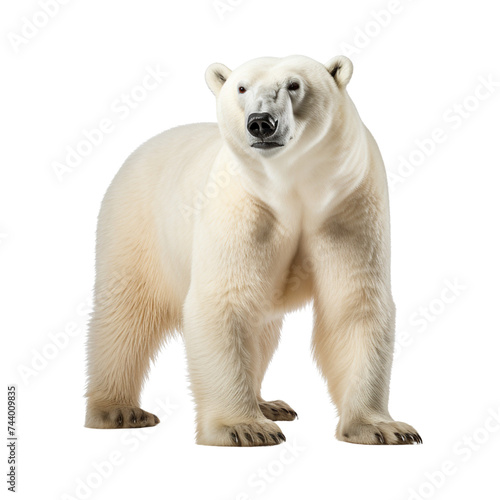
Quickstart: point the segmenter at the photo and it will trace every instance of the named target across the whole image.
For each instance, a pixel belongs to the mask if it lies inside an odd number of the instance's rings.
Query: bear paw
[[[91,428],[107,429],[128,428],[134,428],[151,427],[156,425],[160,422],[159,418],[155,415],[145,411],[138,407],[128,406],[114,406],[103,408],[89,408],[87,411],[85,426]]]
[[[355,422],[340,426],[337,430],[337,438],[343,441],[360,444],[378,444],[395,445],[420,444],[424,442],[417,431],[411,426],[403,422],[391,421],[386,422],[377,422],[372,424]]]
[[[291,421],[299,417],[297,414],[289,405],[284,402],[280,400],[274,401],[263,401],[259,403],[260,409],[266,418],[273,421]]]
[[[277,445],[287,440],[278,426],[269,420],[251,422],[231,425],[225,425],[221,426],[214,432],[209,432],[205,438],[199,438],[197,443],[206,445],[219,446],[251,447],[258,446],[266,446]]]

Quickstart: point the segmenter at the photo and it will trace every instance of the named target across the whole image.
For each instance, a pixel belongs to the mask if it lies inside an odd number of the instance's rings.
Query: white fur
[[[394,329],[394,308],[390,288],[389,214],[384,166],[375,141],[362,122],[345,88],[352,75],[352,63],[341,55],[324,65],[302,56],[263,58],[248,62],[232,72],[220,63],[208,67],[206,81],[217,98],[218,123],[182,126],[157,135],[133,153],[116,176],[103,202],[98,224],[95,305],[88,342],[89,369],[87,427],[132,427],[156,424],[155,417],[139,408],[139,394],[151,360],[168,334],[180,329],[185,339],[191,384],[197,407],[197,443],[215,445],[257,445],[279,443],[284,437],[273,420],[294,419],[294,411],[283,402],[265,402],[260,395],[260,384],[279,339],[282,315],[314,299],[315,316],[314,351],[340,415],[337,437],[345,441],[370,444],[420,441],[417,432],[407,424],[392,421],[387,409]],[[270,150],[254,149],[246,125],[249,113],[266,111],[278,118],[281,147]],[[297,90],[288,90],[291,82],[299,84]]]

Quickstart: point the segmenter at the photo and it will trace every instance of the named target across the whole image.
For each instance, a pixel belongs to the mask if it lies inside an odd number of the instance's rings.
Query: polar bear
[[[190,380],[197,411],[197,444],[227,446],[256,446],[280,444],[286,438],[275,421],[296,419],[297,413],[283,401],[265,401],[261,395],[261,382],[278,343],[284,314],[314,301],[313,351],[339,415],[336,437],[342,441],[366,444],[409,444],[422,442],[412,426],[392,419],[388,411],[388,393],[393,350],[395,311],[390,288],[389,206],[385,170],[376,142],[361,120],[346,90],[353,68],[350,59],[339,55],[324,65],[306,56],[293,56],[282,58],[258,58],[232,71],[217,62],[206,69],[206,82],[216,98],[218,123],[189,124],[161,133],[138,148],[126,161],[110,185],[102,204],[97,228],[95,302],[89,329],[86,427],[97,428],[153,427],[160,419],[140,408],[139,395],[151,361],[167,337],[180,330],[185,342]]]

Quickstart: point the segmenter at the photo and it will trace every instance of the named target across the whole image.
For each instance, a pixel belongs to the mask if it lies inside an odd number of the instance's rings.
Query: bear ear
[[[205,75],[205,79],[209,88],[216,97],[219,93],[222,87],[231,73],[231,70],[224,65],[220,63],[212,63],[207,69]]]
[[[353,65],[351,60],[345,56],[336,56],[327,62],[325,66],[328,71],[332,76],[337,84],[339,88],[345,88],[349,82],[351,78],[353,71]]]

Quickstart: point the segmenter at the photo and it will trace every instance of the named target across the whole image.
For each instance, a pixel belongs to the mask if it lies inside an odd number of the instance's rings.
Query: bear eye
[[[289,84],[288,89],[290,91],[294,91],[299,89],[299,84],[297,82],[293,82]]]
[[[238,89],[238,91],[240,94],[244,94],[246,92],[246,88],[242,86],[241,85]]]

